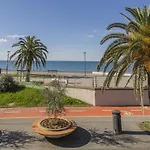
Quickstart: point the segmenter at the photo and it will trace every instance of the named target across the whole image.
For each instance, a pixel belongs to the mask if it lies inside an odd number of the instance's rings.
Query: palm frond
[[[107,41],[111,39],[118,38],[120,39],[125,37],[126,35],[122,33],[112,33],[114,34],[110,34],[106,36],[101,40],[100,44],[102,44]]]
[[[114,23],[110,24],[107,28],[107,30],[109,30],[113,28],[119,28],[125,30],[126,30],[127,24],[123,23]]]
[[[126,18],[129,22],[132,22],[132,20],[124,14],[123,13],[119,13]]]
[[[134,17],[135,21],[140,23],[141,21],[141,19],[137,12],[137,9],[133,9],[128,7],[125,8],[126,10],[127,11]]]

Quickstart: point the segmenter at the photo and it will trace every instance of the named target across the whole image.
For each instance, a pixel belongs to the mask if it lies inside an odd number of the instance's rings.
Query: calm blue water
[[[47,61],[46,68],[41,67],[43,68],[39,69],[38,70],[51,70],[66,71],[84,71],[85,69],[85,62],[83,61]],[[96,65],[97,67],[98,62],[94,61],[87,61],[86,64],[86,70],[89,71],[95,71],[96,69]],[[6,69],[6,63],[7,65],[6,61],[0,61],[0,68],[5,69]],[[9,61],[8,69],[12,70],[16,70],[16,68],[14,68],[13,63],[12,61]],[[37,70],[34,66],[33,65],[33,70]]]
[[[66,71],[84,71],[85,69],[85,62],[83,61],[47,61],[46,68],[37,69],[40,70],[51,70]],[[87,61],[86,64],[86,71],[96,71],[96,66],[97,68],[98,61]],[[0,61],[0,68],[5,69],[6,69],[6,61]],[[11,70],[15,70],[17,69],[13,67],[13,62],[11,61],[9,61],[8,69]],[[33,69],[33,70],[37,70],[34,66]],[[108,72],[110,69],[110,68],[106,71]],[[130,72],[130,70],[127,71]],[[102,71],[101,69],[100,72]]]

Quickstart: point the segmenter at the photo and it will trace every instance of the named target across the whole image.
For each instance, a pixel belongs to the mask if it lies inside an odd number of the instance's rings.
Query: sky
[[[129,14],[125,11],[125,7],[138,7],[142,8],[144,5],[149,6],[150,2],[149,0],[0,0],[0,60],[7,60],[7,51],[10,51],[10,55],[17,49],[10,46],[17,42],[19,37],[23,37],[28,35],[33,36],[33,35],[40,39],[47,47],[49,52],[48,56],[48,60],[63,60],[82,61],[84,58],[83,52],[86,52],[86,57],[88,61],[95,61],[100,60],[108,44],[100,45],[100,41],[108,32],[105,28],[110,24],[116,22],[127,22],[120,14],[121,13]]]

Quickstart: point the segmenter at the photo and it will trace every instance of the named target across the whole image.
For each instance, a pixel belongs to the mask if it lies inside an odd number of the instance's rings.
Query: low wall
[[[133,89],[117,88],[119,89],[111,89],[105,90],[103,94],[102,95],[102,91],[99,89],[97,90],[96,88],[95,93],[95,105],[98,106],[136,106],[140,105],[140,100],[139,98],[136,100]],[[148,92],[147,90],[144,90],[144,105],[149,105]]]
[[[80,99],[86,102],[95,106],[139,106],[140,104],[140,100],[139,98],[136,100],[133,89],[125,88],[108,89],[103,92],[105,93],[102,93],[101,89],[93,89],[75,88],[67,88],[68,96],[74,97],[75,98]],[[148,92],[147,90],[144,90],[144,105],[149,105]]]
[[[67,95],[72,97],[75,98],[79,99],[95,106],[95,91],[90,89],[86,89],[76,88],[67,88]]]

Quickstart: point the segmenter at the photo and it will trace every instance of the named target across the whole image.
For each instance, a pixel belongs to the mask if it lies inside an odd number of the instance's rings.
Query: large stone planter
[[[64,128],[64,129],[59,131],[58,129],[57,131],[51,130],[46,129],[48,128],[44,128],[40,125],[41,121],[43,121],[45,118],[44,119],[40,119],[33,122],[32,127],[33,130],[37,133],[42,135],[46,137],[53,138],[58,138],[63,137],[70,134],[71,133],[75,130],[77,126],[75,122],[71,120],[65,118],[65,121],[66,119],[69,123],[70,121],[70,126],[68,128]]]

